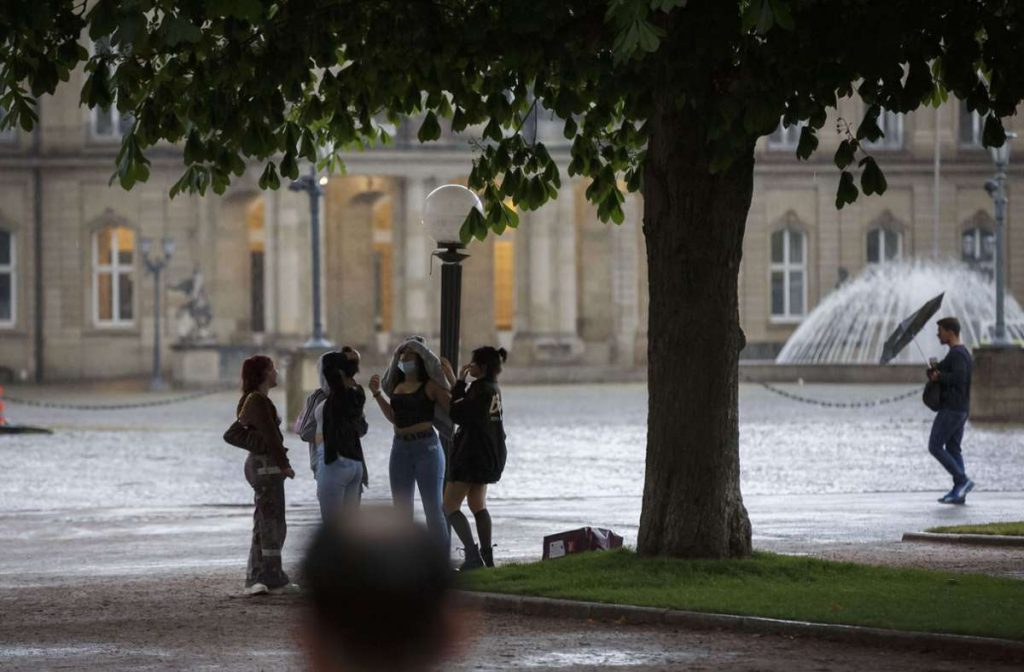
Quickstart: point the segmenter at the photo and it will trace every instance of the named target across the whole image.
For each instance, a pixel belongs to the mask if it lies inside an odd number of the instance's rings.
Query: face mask
[[[399,361],[398,366],[401,371],[405,374],[408,374],[416,371],[417,367],[417,363],[414,361],[406,361],[402,360],[404,361]]]

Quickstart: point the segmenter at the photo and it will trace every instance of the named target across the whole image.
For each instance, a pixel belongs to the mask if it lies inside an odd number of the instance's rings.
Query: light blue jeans
[[[447,522],[443,512],[442,503],[445,468],[445,457],[438,436],[433,431],[429,437],[408,441],[395,437],[390,455],[389,470],[391,491],[394,505],[397,511],[412,518],[413,512],[414,489],[418,487],[428,527],[447,548],[449,542]]]
[[[320,505],[322,520],[327,521],[331,515],[357,509],[360,503],[363,472],[363,463],[349,458],[338,456],[336,460],[330,464],[325,464],[323,444],[318,444],[316,450],[317,467],[315,473],[317,485],[317,495]]]

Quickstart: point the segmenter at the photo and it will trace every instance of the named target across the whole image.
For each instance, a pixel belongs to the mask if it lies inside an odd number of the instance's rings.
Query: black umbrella
[[[944,294],[942,293],[927,302],[920,308],[900,323],[884,343],[880,364],[886,364],[898,355],[916,336],[941,306]]]

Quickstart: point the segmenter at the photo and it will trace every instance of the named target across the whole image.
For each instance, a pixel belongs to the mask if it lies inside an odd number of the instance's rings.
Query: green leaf
[[[771,11],[775,21],[781,29],[788,31],[793,31],[796,27],[792,15],[789,0],[770,0]]]
[[[167,15],[159,28],[159,32],[164,35],[165,40],[169,46],[173,47],[183,43],[196,43],[201,39],[202,34],[199,28],[187,20],[179,16]]]
[[[280,186],[280,179],[279,179],[275,164],[272,162],[268,162],[259,180],[259,187],[264,190],[269,189],[277,190]]]
[[[206,15],[211,18],[230,16],[246,20],[255,23],[262,15],[262,3],[258,0],[206,0],[205,5]],[[277,6],[276,2],[272,7],[272,12]]]
[[[835,154],[834,159],[835,165],[841,170],[852,164],[855,158],[856,143],[848,139],[840,142]]]
[[[856,139],[865,139],[871,142],[876,142],[885,136],[877,124],[877,120],[881,110],[880,106],[876,105],[871,105],[867,109],[863,118],[856,132]]]
[[[882,194],[887,190],[887,182],[875,159],[869,156],[861,160],[860,164],[863,169],[861,176],[861,187],[865,195]]]
[[[801,131],[796,154],[798,158],[805,160],[809,159],[818,146],[819,140],[813,128],[809,126],[804,126]]]
[[[841,174],[837,191],[836,204],[837,209],[842,209],[846,204],[854,202],[857,198],[859,192],[855,184],[853,174],[844,170]]]
[[[1000,119],[993,114],[986,116],[982,137],[982,142],[985,147],[1001,147],[1006,140],[1006,134],[1005,129]]]
[[[460,240],[463,245],[468,245],[481,227],[486,233],[487,227],[483,214],[478,209],[474,207],[470,211],[460,228]]]
[[[283,176],[293,180],[298,178],[299,174],[299,170],[295,155],[290,151],[285,153],[280,162],[280,174]]]

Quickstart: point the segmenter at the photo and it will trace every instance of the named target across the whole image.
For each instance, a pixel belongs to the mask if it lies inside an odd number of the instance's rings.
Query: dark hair
[[[954,317],[946,317],[937,321],[938,326],[943,329],[952,332],[958,337],[959,337],[961,330],[961,326],[959,320]]]
[[[507,351],[503,348],[495,348],[491,346],[485,346],[475,349],[472,353],[471,361],[474,362],[484,370],[484,378],[493,380],[502,372],[502,365],[507,359]]]
[[[273,369],[274,365],[273,361],[270,357],[263,355],[255,355],[246,359],[243,363],[241,373],[241,391],[244,396],[256,390],[264,381],[268,373]]]
[[[322,373],[331,391],[341,391],[344,384],[341,369],[347,357],[341,352],[330,352],[324,355],[322,362]]]
[[[318,643],[326,647],[335,662],[344,662],[358,669],[389,670],[418,669],[434,664],[442,657],[449,643],[449,619],[445,618],[452,578],[446,551],[423,526],[396,518],[392,513],[369,510],[356,517],[339,517],[322,526],[315,534],[302,565],[303,585],[308,588],[306,600],[311,610]]]

